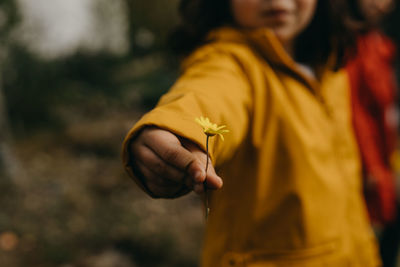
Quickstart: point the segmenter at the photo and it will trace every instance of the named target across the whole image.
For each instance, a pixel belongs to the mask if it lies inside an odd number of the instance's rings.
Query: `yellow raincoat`
[[[212,193],[210,201],[211,212],[208,219],[202,263],[203,267],[219,267],[238,266],[245,267],[300,266],[306,267],[321,266],[357,266],[362,267],[381,266],[373,233],[370,228],[362,193],[359,156],[351,125],[348,77],[344,71],[333,72],[327,66],[317,70],[317,79],[305,75],[284,50],[274,35],[267,29],[241,31],[230,28],[222,28],[212,32],[209,37],[209,43],[196,50],[183,64],[182,74],[170,91],[162,97],[156,108],[147,114],[132,128],[124,142],[123,158],[127,171],[134,177],[129,164],[128,142],[144,125],[156,125],[189,139],[205,148],[205,135],[195,121],[194,117],[207,116],[213,122],[226,125],[230,131],[223,142],[218,138],[211,139],[211,158],[224,182],[223,188]]]

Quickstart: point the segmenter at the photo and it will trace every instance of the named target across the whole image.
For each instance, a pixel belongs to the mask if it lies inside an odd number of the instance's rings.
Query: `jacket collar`
[[[266,60],[275,65],[285,66],[291,69],[295,68],[296,65],[294,61],[291,57],[285,50],[275,35],[271,30],[267,28],[247,29],[237,29],[230,27],[221,27],[209,33],[207,40],[212,41],[232,42],[241,43],[245,43],[250,46],[255,48],[255,50],[261,54]]]
[[[298,65],[290,55],[286,51],[279,40],[273,32],[273,31],[267,28],[247,29],[238,29],[231,27],[221,27],[210,32],[207,38],[207,41],[242,43],[254,48],[266,61],[284,71],[289,72],[304,82],[307,86],[318,98],[322,98],[320,90],[320,82],[326,74],[330,73],[334,65],[336,57],[336,53],[332,53],[328,61],[325,65],[318,68],[317,73],[317,78],[313,78],[306,75],[300,69]]]

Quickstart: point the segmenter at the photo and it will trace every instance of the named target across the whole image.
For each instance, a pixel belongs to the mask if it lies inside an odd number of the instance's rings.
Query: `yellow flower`
[[[226,129],[222,129],[226,127],[225,125],[218,126],[218,125],[211,122],[210,122],[209,118],[200,116],[202,117],[198,118],[195,118],[195,121],[203,128],[203,132],[208,136],[212,136],[219,135],[223,141],[224,139],[223,134],[228,132],[230,131]]]

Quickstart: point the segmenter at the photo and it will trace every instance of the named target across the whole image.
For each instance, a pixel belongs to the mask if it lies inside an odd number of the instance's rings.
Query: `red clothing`
[[[351,87],[353,116],[353,123],[362,158],[365,186],[365,195],[368,208],[372,221],[378,223],[387,223],[395,218],[395,195],[394,174],[390,162],[390,158],[395,149],[396,143],[396,119],[394,115],[396,85],[393,64],[395,47],[391,41],[375,31],[359,38],[357,46],[357,55],[348,62],[347,69],[349,75]]]

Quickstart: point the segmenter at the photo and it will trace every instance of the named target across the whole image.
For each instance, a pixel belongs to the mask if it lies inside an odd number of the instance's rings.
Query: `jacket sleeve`
[[[209,147],[210,157],[215,167],[231,157],[244,138],[248,130],[251,95],[250,84],[240,65],[233,55],[219,51],[215,49],[209,49],[212,51],[199,51],[190,57],[183,65],[183,73],[170,90],[160,100],[156,107],[141,118],[128,133],[123,144],[123,163],[128,173],[134,177],[130,164],[129,143],[144,126],[153,125],[167,130],[196,143],[205,151],[206,137],[201,128],[195,121],[196,117],[204,116],[210,118],[211,122],[221,125],[226,125],[230,132],[225,135],[225,142],[218,137],[210,138]]]

